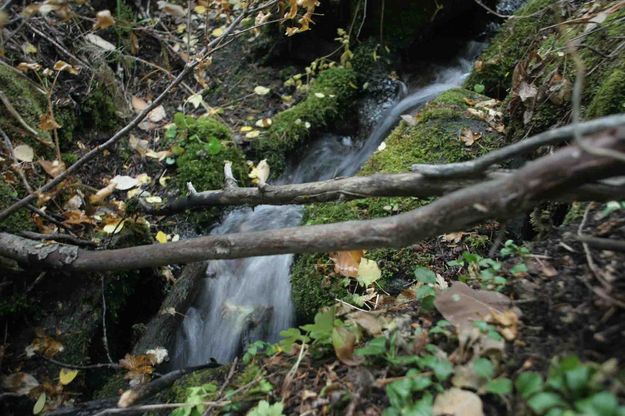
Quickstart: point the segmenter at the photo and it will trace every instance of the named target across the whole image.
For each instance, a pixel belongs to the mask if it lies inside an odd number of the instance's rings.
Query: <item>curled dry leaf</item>
[[[354,357],[353,353],[357,339],[356,334],[344,327],[336,327],[332,329],[332,343],[337,357],[340,361],[349,366],[355,366],[360,364],[364,361],[364,357]]]
[[[66,168],[65,164],[61,161],[56,160],[52,161],[43,160],[39,160],[38,163],[44,170],[48,175],[54,178],[64,172]]]
[[[130,380],[130,384],[133,386],[144,382],[148,380],[153,372],[154,357],[150,355],[135,355],[127,354],[124,358],[119,361],[121,367],[127,370],[126,379]]]
[[[40,117],[39,127],[44,131],[49,131],[61,128],[62,126],[56,121],[52,115],[52,114],[47,113],[49,114],[42,114]]]
[[[18,372],[6,376],[2,378],[2,388],[6,390],[10,391],[19,395],[28,395],[32,390],[40,385],[36,378],[28,373],[22,372]]]
[[[16,159],[23,162],[32,162],[34,158],[34,151],[32,147],[25,144],[16,146],[13,150],[13,153]]]
[[[146,101],[141,98],[136,96],[132,96],[131,100],[131,104],[134,110],[138,113],[144,110],[148,105]]]
[[[440,293],[436,298],[435,305],[439,312],[449,321],[458,328],[459,333],[465,328],[471,328],[474,321],[485,319],[494,312],[502,313],[510,309],[511,301],[508,297],[498,292],[485,290],[475,290],[461,282],[454,282],[451,288]]]
[[[73,75],[77,75],[80,71],[80,68],[78,67],[73,66],[66,62],[61,60],[58,60],[54,65],[53,69],[60,72],[68,72]]]
[[[434,401],[432,413],[435,416],[483,416],[483,405],[479,396],[472,392],[456,388],[452,388],[438,395]]]
[[[334,271],[342,276],[355,278],[358,277],[358,269],[361,260],[364,254],[364,250],[353,250],[351,251],[341,251],[330,254],[330,260],[334,262]]]
[[[24,73],[26,73],[31,70],[34,71],[38,71],[41,69],[41,65],[36,63],[31,63],[21,62],[17,67],[18,70]]]
[[[482,137],[482,134],[478,132],[474,132],[469,128],[463,128],[460,135],[460,139],[465,145],[466,146],[471,146],[478,140]]]
[[[59,380],[62,385],[67,385],[71,383],[75,378],[78,374],[79,371],[75,369],[61,368],[59,374]]]
[[[157,2],[159,9],[163,12],[169,15],[176,17],[182,17],[186,16],[186,10],[181,6],[164,1],[161,0]]]
[[[66,219],[62,222],[66,225],[78,225],[78,226],[86,224],[89,225],[95,225],[94,219],[86,215],[84,211],[75,209],[77,210],[66,210],[63,214]]]
[[[40,328],[35,329],[35,338],[30,345],[25,348],[26,355],[30,358],[36,353],[38,353],[50,358],[63,351],[64,347],[60,342],[55,339],[51,337],[46,335],[44,331]]]
[[[263,186],[268,178],[270,173],[270,167],[265,158],[259,162],[257,166],[255,166],[249,174],[249,178],[251,178],[253,183],[260,186]]]
[[[115,24],[115,20],[111,14],[110,10],[101,10],[96,15],[96,21],[94,25],[94,30],[101,29],[105,29],[114,25]]]

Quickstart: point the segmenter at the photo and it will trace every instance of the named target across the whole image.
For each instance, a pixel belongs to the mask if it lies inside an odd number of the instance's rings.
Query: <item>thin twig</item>
[[[28,125],[25,121],[13,106],[8,98],[4,93],[5,92],[0,91],[0,99],[8,111],[25,129],[39,140],[41,141],[40,135],[35,129]],[[42,143],[49,145],[51,144],[44,141],[43,140]]]
[[[75,245],[79,246],[83,246],[96,247],[97,243],[93,241],[84,240],[70,235],[60,233],[44,234],[35,232],[27,231],[23,231],[19,234],[27,238],[41,240],[53,240],[61,242],[68,242]]]
[[[104,368],[110,368],[117,369],[121,368],[119,364],[113,363],[102,363],[86,365],[79,365],[62,362],[45,356],[40,354],[37,355],[44,360],[61,367],[72,369],[81,370],[88,370]]]
[[[105,351],[109,363],[113,363],[110,353],[107,334],[106,317],[107,308],[105,294],[105,289],[104,278],[105,277],[101,276],[101,285],[102,311],[102,318],[103,334],[102,338]]]

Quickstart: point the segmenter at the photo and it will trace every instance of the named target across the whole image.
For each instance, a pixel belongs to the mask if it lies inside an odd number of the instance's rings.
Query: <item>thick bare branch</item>
[[[577,124],[573,124],[546,131],[535,136],[491,152],[471,161],[456,163],[436,165],[432,164],[417,164],[412,167],[413,171],[418,172],[430,177],[464,177],[474,175],[480,175],[493,165],[506,161],[513,157],[528,153],[537,149],[542,146],[559,144],[577,134],[584,135],[595,133],[602,130],[625,125],[625,114],[617,114]]]
[[[424,198],[444,195],[453,191],[482,182],[484,179],[474,178],[463,179],[453,178],[431,178],[418,173],[404,173],[402,174],[376,174],[369,176],[345,178],[314,182],[274,186],[267,185],[261,189],[254,187],[247,188],[227,186],[222,190],[199,192],[190,192],[188,196],[183,197],[161,206],[152,206],[142,201],[141,205],[143,212],[155,215],[169,215],[188,210],[201,209],[213,206],[308,204],[312,203],[349,200],[373,197],[415,197]],[[590,185],[582,186],[559,196],[559,200],[568,201],[578,201],[585,200],[600,201],[613,200],[619,195],[625,196],[625,185],[612,185],[597,183]],[[498,171],[487,174],[485,178],[491,180],[506,177],[515,173],[513,172]]]
[[[406,246],[444,233],[462,230],[488,219],[502,219],[511,217],[542,201],[588,182],[625,174],[625,165],[611,158],[592,155],[582,151],[577,146],[570,146],[555,153],[531,162],[513,174],[459,190],[447,195],[428,205],[409,212],[381,219],[260,231],[201,237],[182,241],[111,250],[93,251],[82,250],[74,246],[55,244],[45,246],[7,233],[0,233],[0,255],[26,263],[75,271],[94,271],[134,269],[220,258],[224,259],[277,254],[321,252],[340,250]],[[625,150],[625,127],[591,139],[594,146],[619,151]]]

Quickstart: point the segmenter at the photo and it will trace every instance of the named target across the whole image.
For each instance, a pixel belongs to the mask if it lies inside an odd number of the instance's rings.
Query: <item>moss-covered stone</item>
[[[590,118],[618,113],[625,112],[625,72],[621,69],[615,69],[605,80],[600,86],[596,94],[593,98],[589,106],[587,114]]]
[[[39,129],[40,116],[47,112],[47,99],[43,90],[25,76],[6,64],[0,62],[0,85],[2,85],[2,91],[16,111],[27,125],[38,132],[40,140],[36,140],[33,136],[8,110],[4,104],[0,104],[0,126],[15,144],[20,142],[25,143],[33,147],[38,156],[52,151],[52,147],[43,145],[42,142],[52,143],[52,139],[49,133]]]
[[[174,183],[181,191],[186,192],[188,181],[199,191],[221,189],[224,185],[224,161],[231,161],[233,174],[241,186],[248,184],[248,168],[245,156],[237,144],[232,141],[232,133],[226,125],[216,119],[204,116],[196,118],[179,113],[175,115],[176,128],[176,135],[168,140],[174,144],[173,148],[181,155],[176,160],[177,170],[176,179]],[[196,213],[189,214],[189,218],[194,225],[199,228],[209,225],[221,211],[215,207]]]
[[[503,144],[502,138],[497,134],[488,131],[488,125],[483,121],[475,118],[466,111],[468,107],[466,99],[483,100],[487,99],[465,89],[454,89],[442,94],[419,112],[416,125],[411,126],[402,121],[386,140],[386,149],[373,155],[360,171],[358,175],[368,175],[378,172],[393,173],[408,172],[413,163],[444,163],[468,160]],[[297,256],[292,271],[292,289],[297,318],[301,322],[310,321],[319,308],[347,295],[338,278],[329,276],[333,268],[327,254]],[[372,198],[339,203],[313,204],[306,208],[305,224],[318,224],[383,217],[411,210],[427,202],[416,198]],[[428,256],[412,248],[398,250],[385,249],[368,251],[366,257],[377,261],[382,271],[383,281],[392,286],[392,280],[410,279],[415,265],[427,265]],[[469,128],[484,135],[473,146],[467,147],[459,138],[462,128]]]
[[[485,85],[487,95],[503,98],[511,85],[513,71],[518,62],[535,46],[536,38],[542,28],[554,23],[556,14],[551,0],[530,0],[514,14],[520,18],[511,19],[506,22],[476,63],[476,67],[465,83],[468,88],[472,89],[475,84]],[[531,14],[532,17],[522,18]]]
[[[12,215],[0,223],[0,231],[3,231],[11,233],[18,233],[21,231],[30,231],[34,230],[34,224],[30,216],[29,211],[22,209],[12,214]],[[12,185],[6,183],[4,179],[0,176],[0,210],[4,209],[17,201],[19,194],[17,189]]]
[[[306,98],[299,103],[273,117],[272,124],[266,133],[252,143],[252,149],[258,159],[267,159],[274,175],[281,173],[285,167],[288,154],[301,146],[310,137],[311,132],[327,126],[343,117],[349,108],[349,103],[356,93],[356,75],[352,69],[335,67],[322,71],[312,84]]]

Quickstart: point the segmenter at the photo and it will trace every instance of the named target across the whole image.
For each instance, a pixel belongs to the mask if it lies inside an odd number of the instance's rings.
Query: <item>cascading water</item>
[[[293,325],[293,306],[291,298],[290,267],[293,259],[293,255],[279,255],[229,260],[211,261],[208,266],[205,279],[193,306],[187,312],[180,329],[174,354],[174,365],[181,367],[202,364],[213,358],[220,362],[231,361],[247,343],[260,339],[275,341],[279,338],[279,332]],[[399,120],[401,115],[422,105],[444,91],[460,85],[468,75],[472,61],[479,52],[482,44],[470,43],[466,50],[454,64],[441,69],[432,83],[416,90],[395,104],[382,116],[381,120],[367,139],[356,143],[351,138],[326,134],[310,145],[304,158],[288,170],[277,183],[298,183],[353,175],[376,149]],[[218,234],[263,230],[296,226],[302,221],[302,210],[300,206],[263,206],[253,208],[243,208],[232,210],[210,234]]]

